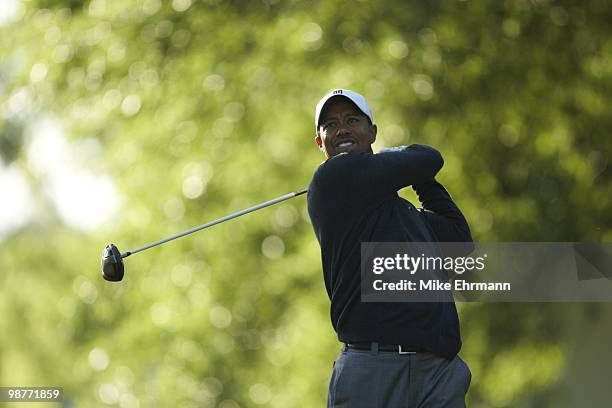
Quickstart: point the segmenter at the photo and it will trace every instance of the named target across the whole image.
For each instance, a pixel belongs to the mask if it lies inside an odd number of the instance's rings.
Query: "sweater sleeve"
[[[443,166],[443,159],[439,152],[433,148],[425,145],[414,144],[407,147],[387,149],[376,154],[364,152],[350,152],[333,157],[324,163],[318,170],[319,175],[315,177],[322,187],[332,188],[337,191],[341,191],[348,195],[371,196],[380,196],[396,192],[405,187],[432,179]]]
[[[454,202],[446,189],[434,178],[425,182],[413,185],[413,187],[423,207],[420,211],[431,226],[440,242],[471,242],[473,241],[468,223],[461,211]],[[473,251],[473,244],[465,246],[462,246],[460,252],[466,255]]]

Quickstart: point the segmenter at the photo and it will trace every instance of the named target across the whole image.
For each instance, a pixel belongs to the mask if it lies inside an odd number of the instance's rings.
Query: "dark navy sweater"
[[[361,302],[360,252],[362,242],[472,242],[468,223],[443,186],[434,178],[443,165],[443,160],[439,152],[428,146],[415,144],[408,147],[389,149],[376,154],[355,151],[341,154],[327,160],[316,169],[308,190],[308,210],[315,233],[320,245],[325,286],[331,301],[331,320],[341,342],[375,342],[407,346],[419,350],[426,350],[451,359],[461,348],[459,324],[455,303],[403,303]],[[406,200],[399,197],[396,191],[411,185],[416,192],[423,207],[419,210]]]

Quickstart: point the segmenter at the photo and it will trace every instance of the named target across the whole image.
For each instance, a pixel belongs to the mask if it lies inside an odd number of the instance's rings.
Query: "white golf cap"
[[[315,115],[315,127],[318,129],[320,115],[326,103],[332,98],[338,96],[343,96],[347,98],[353,102],[370,120],[373,124],[373,117],[369,106],[367,102],[363,96],[357,93],[350,90],[344,89],[335,89],[323,96],[316,106]]]

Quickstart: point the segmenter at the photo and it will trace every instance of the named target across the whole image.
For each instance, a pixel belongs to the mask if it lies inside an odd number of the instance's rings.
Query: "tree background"
[[[576,1],[520,0],[399,2],[395,1],[97,0],[1,0],[0,62],[0,385],[64,386],[66,406],[177,407],[323,407],[331,365],[340,348],[328,318],[328,300],[322,283],[319,250],[301,197],[127,259],[125,281],[115,285],[99,278],[99,256],[109,241],[124,251],[305,186],[323,157],[314,145],[313,106],[327,90],[344,86],[367,96],[380,132],[375,148],[423,142],[439,149],[446,161],[438,179],[448,188],[468,218],[476,241],[612,241],[610,156],[612,120],[612,6],[605,0]],[[459,307],[464,339],[462,354],[474,373],[468,400],[471,407],[579,407],[609,404],[610,342],[611,304],[516,304],[460,303]],[[401,194],[416,204],[416,195],[408,188]]]

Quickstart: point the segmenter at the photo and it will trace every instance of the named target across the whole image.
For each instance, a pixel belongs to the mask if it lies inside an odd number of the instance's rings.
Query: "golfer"
[[[334,365],[329,387],[327,406],[355,408],[401,407],[420,408],[465,407],[465,396],[471,380],[471,373],[466,363],[457,356],[461,343],[458,316],[454,302],[434,303],[361,303],[360,255],[362,242],[472,242],[468,224],[446,189],[434,179],[444,164],[439,152],[428,146],[414,144],[410,146],[382,150],[374,155],[372,147],[378,133],[370,108],[363,96],[346,89],[338,89],[327,94],[317,104],[315,113],[316,143],[327,159],[315,171],[308,190],[308,210],[315,233],[320,245],[325,286],[331,302],[331,320],[339,339],[344,345]],[[408,186],[414,189],[423,208],[419,209],[397,195],[397,191]]]

